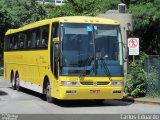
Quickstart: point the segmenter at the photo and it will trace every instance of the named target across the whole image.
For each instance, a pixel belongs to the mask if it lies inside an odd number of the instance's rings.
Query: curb
[[[135,101],[136,102],[148,104],[155,104],[160,105],[160,101],[156,100],[148,100],[138,99],[134,99]]]
[[[148,104],[153,104],[160,105],[160,100],[156,100],[156,98],[154,101],[154,97],[152,100],[143,98],[123,98],[122,101],[131,102],[141,103]]]

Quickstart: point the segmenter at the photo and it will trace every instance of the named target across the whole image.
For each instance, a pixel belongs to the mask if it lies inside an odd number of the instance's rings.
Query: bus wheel
[[[16,87],[17,91],[20,91],[21,87],[20,86],[19,74],[17,74],[15,78],[16,82]]]
[[[16,90],[16,85],[13,73],[11,73],[11,77],[12,89],[15,90]]]
[[[52,103],[53,102],[53,98],[51,96],[51,88],[49,80],[46,85],[45,93],[46,95],[46,100],[49,102],[47,103]]]

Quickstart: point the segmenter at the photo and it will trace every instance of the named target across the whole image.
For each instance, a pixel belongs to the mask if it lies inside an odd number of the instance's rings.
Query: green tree
[[[87,15],[94,16],[101,11],[101,8],[102,0],[67,0],[66,3],[66,7],[70,8],[72,12],[76,15]]]
[[[130,63],[129,68],[128,75],[128,79],[127,79],[125,84],[126,84],[125,86],[126,90],[131,96],[136,97],[141,97],[146,95],[147,91],[147,85],[146,78],[144,70],[144,62],[147,57],[148,56],[144,53],[141,53],[140,55],[140,59],[138,60],[136,60]]]
[[[5,13],[5,15],[3,18],[6,19],[5,16],[8,18],[9,18],[11,19],[7,19],[9,20],[4,22],[9,23],[14,27],[20,26],[31,22],[39,20],[43,18],[45,14],[43,9],[37,4],[36,0],[0,0],[0,11],[1,13]]]
[[[117,10],[118,8],[118,4],[122,1],[118,0],[103,0],[102,5],[101,3],[102,8],[102,12],[106,12],[108,10],[113,9]]]
[[[32,22],[43,19],[45,15],[45,12],[42,7],[38,4],[37,4],[36,0],[0,0],[0,33],[0,53],[2,53],[3,45],[3,41],[5,32],[9,29],[12,28],[16,28],[22,26],[31,22]]]
[[[52,18],[66,16],[72,16],[75,14],[70,10],[72,9],[67,8],[65,5],[61,6],[56,6],[53,4],[44,4],[42,5],[41,5],[44,10],[45,10],[46,14],[45,18]]]
[[[57,6],[50,4],[46,4],[48,5],[44,4],[43,6],[47,13],[47,18],[59,17],[64,16],[85,16],[83,15],[88,16],[95,16],[101,12],[102,10],[103,12],[104,6],[105,8],[104,3],[107,1],[101,0],[66,0],[64,5],[62,6]]]
[[[160,12],[158,12],[160,8],[160,0],[137,0],[134,2],[130,2],[129,6],[129,10],[133,15],[134,26],[134,30],[133,35],[140,38],[141,42],[140,44],[141,50],[146,52],[148,54],[159,54],[160,46],[160,40],[159,42],[160,36]]]

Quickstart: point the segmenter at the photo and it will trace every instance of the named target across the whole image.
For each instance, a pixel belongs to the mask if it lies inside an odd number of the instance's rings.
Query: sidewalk
[[[11,83],[10,85],[9,81],[4,80],[3,76],[0,76],[0,88],[9,87],[11,87]]]
[[[126,97],[122,99],[124,100],[122,101],[133,102],[137,102],[149,104],[155,104],[160,105],[160,98],[154,98],[148,97],[134,98],[130,97]]]

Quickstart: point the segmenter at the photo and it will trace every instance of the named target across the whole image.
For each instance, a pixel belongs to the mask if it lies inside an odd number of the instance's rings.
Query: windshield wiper
[[[105,59],[102,58],[101,60],[105,71],[105,73],[109,78],[110,81],[112,81],[111,74],[107,64],[105,63]]]

